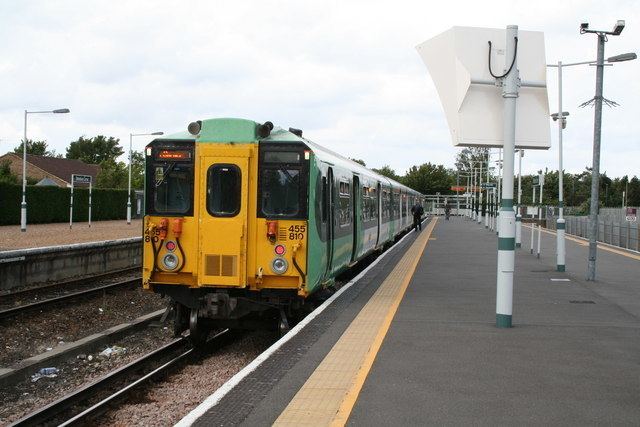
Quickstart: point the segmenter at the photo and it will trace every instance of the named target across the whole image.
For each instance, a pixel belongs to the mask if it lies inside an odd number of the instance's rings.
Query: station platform
[[[574,237],[567,240],[567,273],[555,272],[555,235],[543,233],[541,258],[529,253],[529,228],[523,228],[522,248],[516,250],[516,274],[514,282],[513,328],[499,330],[495,325],[497,234],[465,218],[459,217],[446,221],[442,218],[430,219],[419,233],[410,233],[356,281],[344,287],[320,312],[294,329],[188,415],[177,425],[469,425],[558,425],[637,424],[640,417],[640,256],[623,250],[599,247],[597,282],[585,282],[587,245]]]

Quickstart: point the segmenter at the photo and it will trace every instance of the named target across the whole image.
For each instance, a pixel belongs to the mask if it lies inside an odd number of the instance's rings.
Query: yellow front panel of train
[[[246,271],[247,265],[249,174],[250,151],[241,149],[205,147],[199,157],[199,185],[201,189],[199,201],[199,255],[198,282],[200,286],[244,287],[247,283]]]
[[[257,235],[255,240],[256,250],[256,288],[297,289],[299,293],[304,293],[304,282],[306,277],[307,263],[307,247],[308,225],[307,221],[295,220],[279,220],[259,218],[257,222]]]

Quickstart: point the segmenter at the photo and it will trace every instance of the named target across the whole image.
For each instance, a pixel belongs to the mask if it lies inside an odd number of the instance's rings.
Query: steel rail
[[[88,400],[104,390],[115,382],[124,380],[130,375],[140,371],[150,363],[164,358],[174,352],[182,350],[178,355],[134,381],[129,383],[104,399],[59,424],[59,426],[66,426],[80,423],[91,417],[95,417],[107,410],[110,404],[125,398],[128,393],[135,388],[149,381],[167,373],[170,369],[194,355],[197,350],[193,348],[183,349],[190,346],[188,337],[180,337],[160,348],[112,372],[92,383],[79,389],[44,407],[35,411],[10,425],[10,427],[38,425],[53,419],[67,409]],[[217,334],[207,341],[207,348],[218,343],[224,338],[228,338],[232,335],[228,329]]]
[[[0,298],[4,299],[7,298],[24,298],[24,295],[35,294],[39,292],[53,290],[70,286],[75,286],[80,285],[84,282],[87,282],[95,280],[100,280],[111,276],[115,276],[126,273],[140,271],[142,267],[131,267],[128,268],[102,273],[85,277],[66,280],[28,288],[2,294],[0,294]]]
[[[80,291],[36,302],[23,305],[2,310],[0,310],[0,319],[4,319],[12,316],[48,306],[58,304],[66,301],[85,297],[112,289],[134,285],[141,282],[141,278],[139,277],[134,279],[130,279],[120,282]]]
[[[68,408],[82,402],[98,393],[111,383],[121,379],[138,371],[148,364],[188,345],[188,339],[181,337],[154,351],[137,359],[132,362],[81,388],[29,414],[9,426],[24,426],[37,425],[51,419]],[[179,357],[185,354],[183,351]]]

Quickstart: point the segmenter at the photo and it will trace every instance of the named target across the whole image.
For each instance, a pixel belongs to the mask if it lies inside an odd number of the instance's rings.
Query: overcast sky
[[[24,111],[70,107],[71,115],[28,115],[28,138],[47,140],[51,148],[64,155],[67,144],[82,135],[90,137],[99,134],[117,137],[126,148],[130,133],[161,131],[168,133],[185,130],[190,121],[216,117],[240,117],[303,129],[305,137],[348,156],[362,159],[372,168],[387,164],[403,175],[410,166],[430,162],[452,166],[458,149],[453,148],[443,110],[431,79],[414,46],[456,25],[501,28],[513,23],[523,30],[544,31],[547,63],[595,60],[597,39],[594,34],[579,35],[579,23],[588,21],[593,29],[610,30],[619,18],[627,21],[622,36],[609,38],[604,57],[640,50],[640,8],[636,1],[401,1],[117,1],[0,1],[0,146],[3,153],[15,148],[23,134]],[[615,110],[605,107],[603,117],[601,168],[611,176],[640,175],[640,59],[605,68],[605,97],[621,104]],[[591,165],[593,133],[593,108],[577,106],[595,95],[595,67],[583,66],[564,69],[564,110],[571,112],[565,134],[565,170],[576,173]],[[526,153],[522,170],[529,172],[546,167],[557,168],[557,127],[551,126],[552,149]],[[551,68],[548,77],[550,111],[557,111],[557,71]],[[140,151],[149,138],[134,137],[134,149]]]

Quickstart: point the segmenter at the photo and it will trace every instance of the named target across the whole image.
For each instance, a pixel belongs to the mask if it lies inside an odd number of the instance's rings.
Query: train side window
[[[241,204],[241,171],[236,165],[226,164],[217,164],[212,166],[208,169],[207,176],[207,210],[212,216],[223,217],[229,217],[237,215],[240,210]]]
[[[348,227],[351,223],[351,200],[349,196],[350,194],[350,186],[349,182],[345,181],[340,181],[338,187],[338,194],[339,196],[337,208],[338,212],[338,225],[341,227]]]

